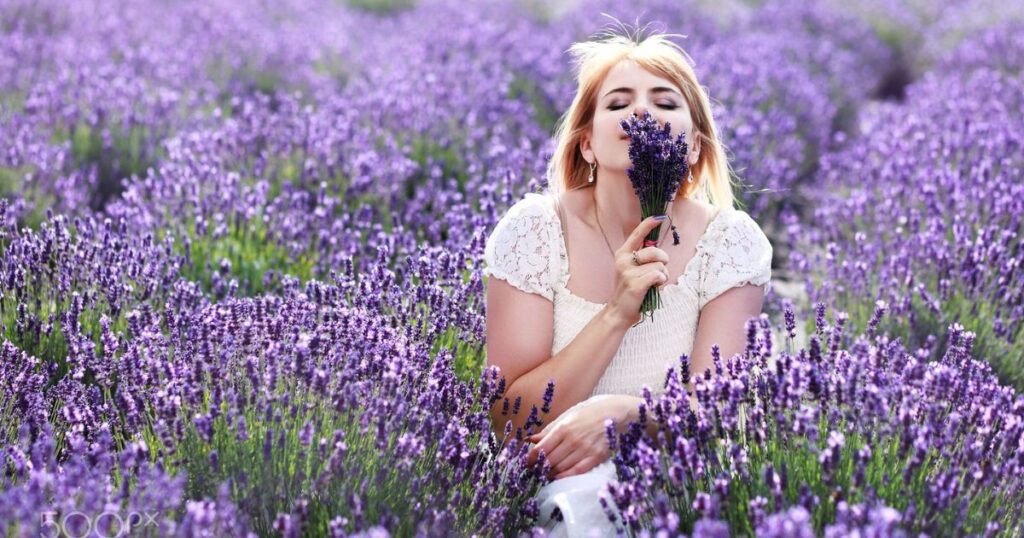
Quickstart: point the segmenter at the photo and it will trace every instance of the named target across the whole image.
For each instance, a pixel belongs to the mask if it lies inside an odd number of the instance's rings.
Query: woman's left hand
[[[528,454],[527,462],[533,465],[539,454],[539,450],[543,450],[551,467],[551,477],[558,479],[585,473],[609,458],[611,453],[606,435],[605,419],[613,419],[617,424],[621,424],[626,416],[631,403],[627,397],[609,396],[594,398],[569,409],[539,432],[527,438],[528,442],[535,443]]]

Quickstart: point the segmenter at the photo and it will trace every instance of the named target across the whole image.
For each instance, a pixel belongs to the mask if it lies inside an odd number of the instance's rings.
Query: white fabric
[[[726,290],[749,283],[764,286],[765,295],[771,288],[772,245],[756,222],[742,210],[727,208],[717,213],[696,245],[696,253],[676,282],[668,284],[661,290],[662,306],[654,314],[654,318],[628,330],[617,352],[592,392],[591,397],[612,394],[639,395],[644,384],[656,395],[662,393],[666,369],[677,366],[680,355],[691,355],[700,309]],[[504,280],[521,290],[540,295],[552,301],[554,312],[552,356],[567,346],[604,306],[574,295],[568,289],[569,273],[568,258],[558,213],[551,195],[529,193],[512,206],[496,226],[486,242],[484,275]],[[539,499],[542,504],[567,505],[576,518],[554,528],[566,536],[585,536],[590,525],[609,530],[604,512],[593,513],[597,492],[615,473],[609,461],[586,474],[554,481],[543,489]]]
[[[607,460],[586,473],[552,481],[541,488],[537,495],[540,516],[537,522],[546,530],[548,538],[574,538],[614,536],[616,532],[616,527],[607,516],[598,498],[606,484],[617,479],[615,467],[611,460]],[[556,419],[555,424],[563,417],[568,416],[570,411],[586,406],[610,395],[600,395],[576,404]],[[553,516],[554,512],[556,508],[561,512],[561,520]],[[614,503],[609,496],[607,499],[609,507],[614,507]]]
[[[486,242],[484,257],[486,264],[483,274],[504,280],[524,291],[541,295],[552,301],[551,277],[553,268],[559,265],[560,226],[557,221],[552,222],[553,208],[546,207],[544,197],[535,193],[528,193],[525,198],[512,206],[497,224]]]

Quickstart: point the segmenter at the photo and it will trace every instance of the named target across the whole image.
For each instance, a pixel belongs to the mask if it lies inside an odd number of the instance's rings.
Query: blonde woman
[[[521,398],[521,410],[511,427],[522,427],[532,407],[544,408],[543,394],[550,379],[556,384],[545,427],[530,438],[532,460],[542,449],[552,469],[551,480],[538,494],[542,523],[553,535],[585,536],[595,529],[602,536],[616,531],[597,499],[606,484],[616,478],[605,433],[607,418],[620,430],[637,417],[641,391],[645,385],[656,395],[662,391],[666,370],[677,365],[681,355],[689,354],[694,375],[712,367],[711,346],[717,343],[724,359],[744,350],[744,322],[759,315],[770,287],[772,246],[750,215],[734,207],[729,165],[713,119],[708,97],[698,82],[685,52],[660,33],[643,38],[610,33],[599,40],[577,43],[571,47],[578,87],[575,98],[555,132],[557,147],[548,167],[549,193],[528,193],[507,211],[488,238],[486,249],[487,363],[498,366],[506,380],[506,398]],[[660,124],[671,123],[673,136],[682,129],[690,146],[690,174],[682,182],[665,220],[640,219],[640,206],[626,172],[629,167],[628,143],[619,121],[648,110]],[[651,286],[660,286],[663,304],[653,318],[637,325],[642,298]],[[680,232],[680,244],[662,240],[658,246],[641,247],[646,234],[660,225],[663,239],[671,221]],[[491,413],[497,430],[503,433],[507,420],[500,400]]]

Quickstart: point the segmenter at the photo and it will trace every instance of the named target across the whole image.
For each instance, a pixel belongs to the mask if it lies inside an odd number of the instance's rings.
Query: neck
[[[641,208],[631,182],[624,171],[615,171],[600,169],[593,193],[595,208],[601,225],[613,247],[618,248],[641,221]]]

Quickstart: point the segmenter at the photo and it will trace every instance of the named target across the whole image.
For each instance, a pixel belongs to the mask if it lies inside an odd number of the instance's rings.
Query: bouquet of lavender
[[[688,158],[688,145],[685,141],[685,132],[673,140],[669,123],[662,129],[647,111],[639,118],[634,114],[620,124],[630,138],[629,155],[632,165],[627,172],[641,205],[641,220],[654,216],[666,214],[668,204],[673,200],[682,179],[689,171]],[[640,311],[646,318],[649,314],[653,320],[653,311],[661,306],[660,290],[656,286],[649,289],[641,305]],[[643,244],[644,247],[657,245],[661,231],[660,227],[648,233]],[[673,225],[672,227],[676,245],[679,241]]]

